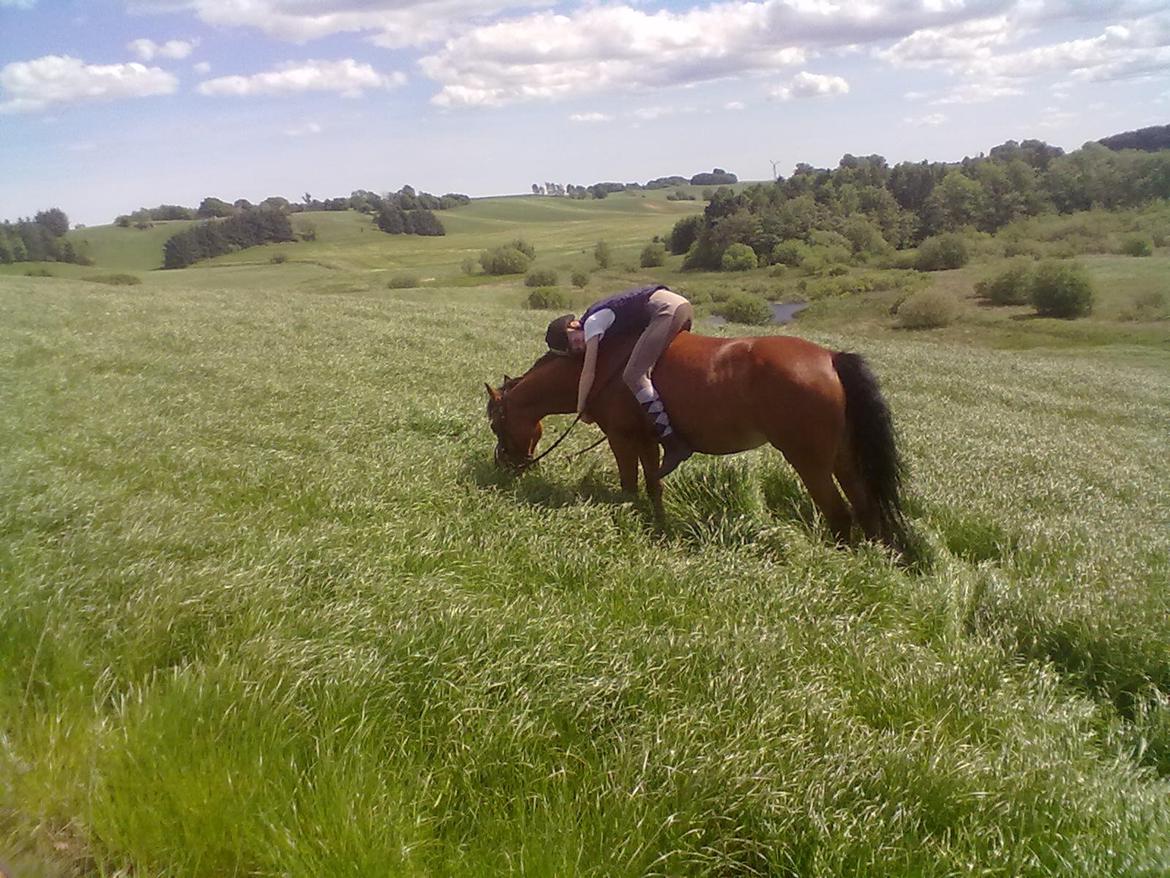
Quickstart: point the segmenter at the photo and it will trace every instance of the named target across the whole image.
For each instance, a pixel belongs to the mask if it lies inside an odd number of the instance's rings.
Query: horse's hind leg
[[[833,479],[832,468],[823,463],[797,459],[787,454],[785,456],[793,466],[818,508],[824,516],[832,534],[838,544],[845,544],[849,542],[853,516]]]
[[[835,475],[851,506],[856,520],[860,525],[867,539],[872,540],[880,540],[884,539],[878,508],[847,447],[839,454],[835,471]]]

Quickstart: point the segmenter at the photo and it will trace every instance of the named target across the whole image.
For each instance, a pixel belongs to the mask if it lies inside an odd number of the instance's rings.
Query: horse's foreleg
[[[621,490],[625,493],[633,495],[637,493],[638,485],[638,469],[639,453],[635,443],[631,441],[629,437],[619,433],[608,433],[607,439],[618,468],[621,486]]]
[[[665,515],[662,503],[662,486],[658,474],[660,463],[660,448],[657,442],[650,437],[641,442],[638,453],[642,466],[647,492],[656,516],[660,522],[665,521]]]

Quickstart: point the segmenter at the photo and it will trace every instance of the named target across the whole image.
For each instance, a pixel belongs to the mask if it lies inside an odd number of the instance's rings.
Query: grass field
[[[815,303],[790,331],[865,355],[883,381],[909,466],[908,507],[922,557],[905,567],[873,548],[835,549],[790,470],[775,452],[690,460],[667,483],[668,528],[656,528],[646,503],[621,498],[612,461],[601,449],[572,464],[555,456],[518,481],[492,468],[482,383],[524,370],[539,353],[547,313],[525,310],[517,278],[470,286],[459,255],[522,234],[552,267],[587,265],[594,241],[609,239],[620,257],[577,295],[582,301],[648,275],[632,267],[643,244],[696,204],[610,199],[578,205],[502,199],[443,216],[452,234],[434,241],[387,239],[342,215],[316,218],[318,241],[243,252],[184,272],[149,271],[125,237],[107,242],[121,257],[57,277],[25,277],[19,265],[0,277],[0,856],[29,875],[668,875],[1161,876],[1170,868],[1170,334],[1164,321],[1121,321],[1109,307],[1142,286],[1164,291],[1166,258],[1092,257],[1103,303],[1090,321],[1042,321],[975,303],[971,286],[993,262],[930,278],[964,302],[964,317],[936,333],[893,329],[887,291]],[[791,282],[759,270],[739,279],[683,274],[674,261],[659,276],[697,291]],[[436,280],[391,293],[384,274],[404,266]],[[109,286],[79,279],[109,269],[139,272],[141,286]]]

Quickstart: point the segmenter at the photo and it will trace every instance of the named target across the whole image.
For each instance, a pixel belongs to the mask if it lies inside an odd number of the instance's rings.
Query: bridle
[[[526,455],[524,459],[512,467],[522,474],[558,447],[581,420],[581,414],[577,413],[573,420],[552,445],[534,457]],[[496,458],[498,463],[501,448],[505,446],[506,394],[512,388],[506,388],[501,391],[497,403],[499,415],[493,416],[489,413],[492,428],[498,439]],[[589,397],[595,397],[606,389],[624,365],[619,360],[618,367],[611,371],[602,384],[591,389]],[[603,434],[599,439],[586,447],[570,453],[567,459],[572,460],[594,449],[608,438]]]

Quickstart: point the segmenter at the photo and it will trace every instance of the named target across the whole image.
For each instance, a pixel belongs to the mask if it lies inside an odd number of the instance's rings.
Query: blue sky
[[[14,219],[56,205],[77,222],[97,225],[143,205],[196,204],[203,198],[332,197],[359,189],[394,190],[406,183],[428,191],[484,195],[528,192],[533,182],[635,181],[724,167],[745,179],[765,179],[802,161],[833,167],[843,153],[879,153],[891,160],[954,160],[1011,139],[1037,137],[1067,149],[1121,131],[1170,121],[1170,0],[723,0],[715,3],[605,2],[562,3],[534,0],[0,0],[0,219]]]

